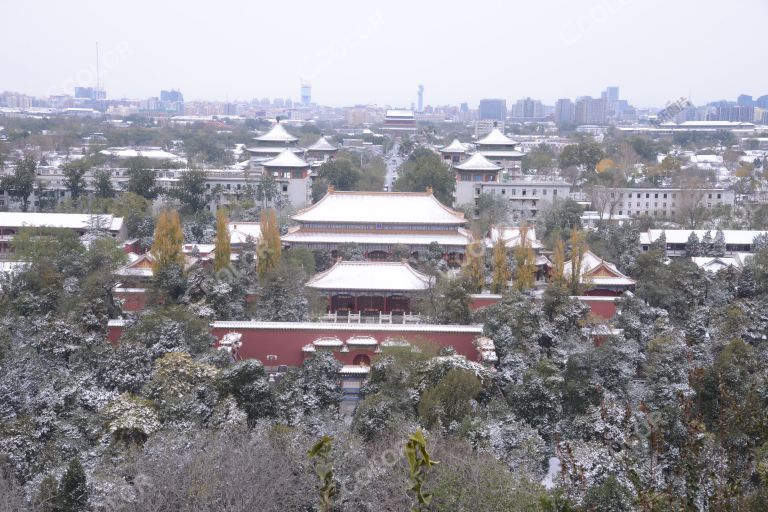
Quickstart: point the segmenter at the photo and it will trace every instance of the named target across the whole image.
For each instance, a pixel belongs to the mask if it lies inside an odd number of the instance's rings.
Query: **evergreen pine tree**
[[[151,253],[154,258],[153,267],[154,274],[158,275],[169,266],[175,265],[183,269],[184,263],[184,258],[182,250],[184,238],[177,210],[164,210],[159,216],[155,227],[153,244],[151,249]]]
[[[261,222],[261,239],[258,246],[257,257],[257,272],[260,279],[265,277],[272,269],[276,267],[280,259],[282,249],[280,235],[275,213],[274,209],[267,209],[262,213]]]
[[[697,257],[701,255],[701,244],[699,239],[694,230],[691,232],[686,243],[686,249],[685,247],[686,257],[690,258]]]
[[[710,231],[708,230],[703,237],[701,241],[701,252],[703,256],[713,256],[713,241],[712,236]]]
[[[72,459],[69,464],[67,469],[60,482],[57,500],[59,503],[58,511],[63,512],[80,512],[86,510],[88,499],[88,494],[86,474],[82,465],[78,459]]]
[[[491,286],[493,293],[501,293],[506,290],[509,281],[511,277],[507,256],[506,246],[503,239],[500,236],[494,246],[492,258],[493,265],[492,282]]]
[[[216,228],[215,251],[214,270],[218,272],[228,267],[230,263],[231,249],[230,240],[230,236],[228,228],[228,219],[226,213],[220,209],[217,213]]]
[[[725,256],[726,248],[724,234],[721,230],[717,230],[713,241],[712,246],[711,256],[717,257],[721,257]]]

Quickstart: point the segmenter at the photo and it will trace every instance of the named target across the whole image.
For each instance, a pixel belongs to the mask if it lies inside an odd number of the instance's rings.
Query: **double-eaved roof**
[[[466,224],[463,214],[440,203],[431,192],[365,192],[329,191],[320,201],[302,210],[292,217],[295,221],[302,223],[383,224],[460,226]]]
[[[414,269],[406,262],[340,261],[339,261],[329,269],[314,276],[304,285],[309,288],[327,291],[379,291],[402,292],[414,292],[428,289],[431,282],[430,277]]]

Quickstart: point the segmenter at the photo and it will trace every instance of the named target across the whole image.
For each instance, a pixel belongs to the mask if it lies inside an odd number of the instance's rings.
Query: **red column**
[[[355,312],[359,312],[358,300],[358,296],[356,293],[354,296],[354,310]]]
[[[387,304],[387,296],[385,293],[383,300],[384,300],[383,307],[383,313],[388,313]]]

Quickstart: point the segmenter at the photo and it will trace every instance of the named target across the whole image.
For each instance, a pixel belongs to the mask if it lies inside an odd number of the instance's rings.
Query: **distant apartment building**
[[[527,97],[519,100],[514,104],[511,110],[511,119],[517,121],[541,121],[546,117],[545,108],[541,101]]]
[[[606,123],[606,103],[604,99],[597,99],[586,96],[577,98],[575,106],[575,124],[580,125],[601,125]]]
[[[575,104],[569,99],[563,98],[557,100],[555,106],[554,122],[559,126],[572,125],[575,120]]]
[[[735,202],[735,192],[719,188],[704,189],[662,188],[655,187],[645,188],[623,188],[601,187],[593,189],[591,198],[593,209],[602,213],[603,218],[609,218],[616,214],[633,217],[642,216],[649,216],[671,220],[686,215],[694,209],[700,207],[733,206]]]
[[[489,120],[504,121],[507,116],[506,100],[502,99],[480,99],[478,117],[482,120]]]
[[[516,221],[535,219],[543,204],[558,198],[568,198],[572,186],[568,182],[558,179],[549,179],[542,177],[530,177],[515,179],[504,179],[504,168],[478,152],[472,155],[466,160],[453,166],[456,176],[455,205],[477,204],[481,194],[491,194],[508,202],[511,217]]]
[[[476,138],[480,138],[485,136],[495,129],[498,129],[503,132],[505,129],[505,124],[503,121],[487,120],[481,120],[483,119],[475,121],[475,130],[474,134]]]

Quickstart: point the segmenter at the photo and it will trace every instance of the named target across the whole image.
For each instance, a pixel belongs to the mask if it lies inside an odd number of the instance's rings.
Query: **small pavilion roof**
[[[636,281],[623,274],[617,269],[613,263],[607,262],[590,251],[586,251],[582,258],[581,271],[581,281],[590,283],[596,286],[631,286],[637,283]],[[563,274],[570,276],[572,271],[572,259],[564,263]]]
[[[479,153],[475,153],[463,162],[454,166],[455,169],[465,171],[499,171],[503,169],[502,167],[490,161],[483,155]]]
[[[228,225],[228,230],[230,234],[230,244],[244,244],[248,236],[251,236],[256,244],[261,237],[261,227],[259,222],[230,222]]]
[[[438,201],[431,192],[369,192],[329,191],[320,201],[298,212],[292,219],[301,222],[319,222],[369,224],[402,224],[462,225],[466,223],[462,213],[449,208]]]
[[[440,152],[445,153],[466,153],[468,150],[467,146],[463,143],[461,143],[458,139],[454,139],[450,144],[440,149]]]
[[[518,143],[501,132],[498,128],[494,128],[491,132],[481,139],[476,142],[476,144],[481,145],[517,145]]]
[[[312,289],[332,291],[386,291],[409,292],[421,291],[429,288],[431,281],[430,277],[417,271],[405,262],[340,261],[331,268],[312,277],[305,286]]]
[[[309,167],[309,164],[293,152],[288,150],[283,150],[280,154],[273,158],[262,162],[263,167],[288,168],[305,168]]]
[[[254,138],[260,142],[274,142],[289,143],[298,141],[298,139],[292,135],[278,122],[265,134]]]
[[[329,152],[334,151],[338,151],[338,148],[329,142],[326,137],[321,136],[317,141],[307,148],[308,151],[325,151]]]

